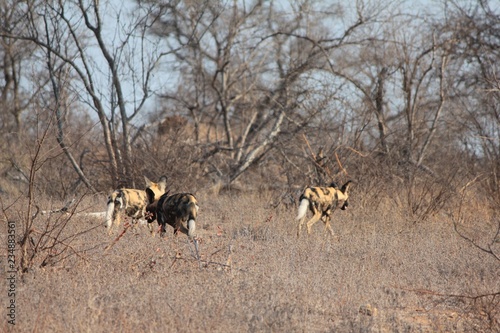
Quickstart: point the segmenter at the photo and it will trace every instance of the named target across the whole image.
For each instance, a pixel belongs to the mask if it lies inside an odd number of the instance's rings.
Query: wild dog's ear
[[[159,182],[158,181],[158,186],[161,192],[165,192],[166,191],[167,183],[167,177],[163,175],[162,177],[161,175]]]
[[[153,203],[155,200],[155,195],[154,191],[149,188],[148,187],[145,191],[147,196],[148,202],[149,203]]]
[[[349,194],[349,190],[352,183],[352,182],[353,181],[349,180],[342,186],[341,191],[341,192],[348,195]]]
[[[338,189],[338,186],[336,182],[334,181],[332,181],[329,186],[329,187],[333,187],[334,189]]]
[[[146,176],[144,176],[146,187],[147,188],[152,186],[153,184],[153,182],[149,180]]]

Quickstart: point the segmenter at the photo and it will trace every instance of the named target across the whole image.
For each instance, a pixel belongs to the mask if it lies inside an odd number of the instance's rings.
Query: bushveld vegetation
[[[143,1],[117,5],[112,1],[6,1],[0,5],[0,97],[0,189],[2,272],[6,272],[8,233],[15,228],[16,326],[2,320],[2,330],[45,332],[118,331],[184,332],[294,331],[321,332],[493,332],[500,331],[500,100],[498,8],[488,1],[438,1],[416,8],[414,2],[354,1],[351,5],[330,1]],[[184,235],[152,238],[145,226],[124,224],[111,237],[105,230],[103,213],[108,193],[119,187],[143,188],[143,175],[154,181],[166,174],[168,191],[195,193],[200,205],[197,228],[197,246]],[[305,186],[326,186],[333,180],[340,184],[353,179],[348,209],[332,214],[333,238],[319,222],[310,235],[297,238],[297,199]]]

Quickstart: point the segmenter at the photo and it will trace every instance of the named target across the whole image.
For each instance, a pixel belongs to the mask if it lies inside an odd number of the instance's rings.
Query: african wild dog
[[[190,237],[194,236],[197,213],[199,208],[197,200],[194,195],[187,193],[180,193],[169,195],[169,193],[165,193],[157,200],[147,206],[146,211],[146,219],[148,223],[152,223],[156,219],[161,228],[160,237],[164,236],[166,232],[166,224],[168,224],[174,228],[174,234],[176,234],[180,231],[185,233]],[[182,224],[186,222],[186,227]]]
[[[329,187],[309,187],[305,189],[300,197],[300,205],[298,211],[297,220],[299,220],[297,235],[298,237],[302,228],[308,208],[313,213],[313,217],[307,222],[307,230],[310,235],[312,225],[313,226],[318,220],[322,219],[325,224],[325,226],[330,232],[333,237],[334,233],[330,225],[331,214],[332,214],[338,206],[344,211],[348,206],[349,189],[352,182],[348,181],[339,189],[335,182],[332,182]]]
[[[119,226],[122,212],[123,210],[126,215],[132,218],[133,223],[137,222],[138,219],[143,218],[148,203],[149,203],[147,191],[158,197],[165,193],[166,189],[166,177],[162,176],[157,184],[145,177],[146,186],[146,190],[130,189],[124,189],[124,188],[113,191],[108,198],[107,204],[106,221],[106,227],[110,230],[107,232],[111,233],[112,227],[114,225]]]

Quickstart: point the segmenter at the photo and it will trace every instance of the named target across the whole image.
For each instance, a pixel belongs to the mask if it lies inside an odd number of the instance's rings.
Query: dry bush
[[[1,198],[2,221],[14,221],[20,247],[20,252],[17,258],[20,272],[26,273],[35,267],[55,266],[60,265],[74,256],[84,259],[81,254],[97,244],[89,244],[83,248],[74,244],[80,244],[80,239],[85,238],[85,234],[93,229],[80,229],[76,232],[72,225],[85,218],[86,214],[94,209],[94,205],[89,206],[89,202],[95,202],[95,198],[85,196],[68,202],[64,206],[58,202],[57,203],[38,197],[30,198],[19,197],[15,200],[10,202]],[[33,206],[31,210],[27,209],[29,205]],[[104,209],[104,205],[98,208]],[[44,211],[39,207],[45,207]],[[83,200],[87,204],[82,204]]]
[[[174,132],[159,136],[154,133],[150,133],[143,131],[134,148],[133,162],[135,175],[133,175],[135,179],[140,179],[144,174],[155,179],[161,175],[166,175],[168,184],[167,189],[174,191],[194,191],[204,184],[201,167],[197,160],[200,155],[200,151],[197,146],[189,142],[190,138],[183,135],[183,132]]]
[[[322,224],[316,224],[310,236],[296,237],[295,208],[288,209],[283,204],[274,209],[270,204],[276,195],[270,192],[227,194],[216,196],[201,192],[197,193],[200,203],[198,227],[199,257],[193,244],[183,234],[175,238],[169,231],[164,239],[150,236],[145,226],[130,227],[116,244],[104,251],[117,235],[109,237],[103,229],[101,220],[74,216],[65,228],[69,234],[82,234],[71,245],[80,255],[39,267],[24,275],[19,287],[17,329],[24,331],[81,332],[139,331],[162,332],[273,332],[277,331],[296,332],[379,332],[494,331],[500,328],[498,313],[491,308],[499,299],[483,298],[471,302],[469,298],[458,298],[451,295],[473,296],[500,289],[498,261],[483,255],[454,232],[451,220],[444,217],[417,224],[399,214],[381,214],[382,209],[398,210],[393,204],[375,209],[358,207],[355,203],[362,194],[353,192],[351,210],[336,212],[331,223],[337,237],[329,237]],[[102,198],[85,198],[79,206],[89,209],[106,200]]]

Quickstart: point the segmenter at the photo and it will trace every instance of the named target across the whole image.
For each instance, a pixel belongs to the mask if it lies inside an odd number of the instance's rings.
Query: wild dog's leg
[[[118,228],[120,224],[121,220],[121,211],[115,204],[115,208],[112,215],[112,219],[110,227],[109,226],[108,234],[111,234],[112,232],[113,226],[117,226],[115,227]]]
[[[152,223],[147,223],[148,228],[150,233],[152,236],[153,237],[155,237],[155,231],[153,226]]]
[[[326,215],[323,221],[325,224],[325,229],[328,229],[332,237],[333,235],[334,237],[334,232],[332,228],[331,227],[330,222],[331,218],[330,216]]]
[[[304,225],[306,220],[304,215],[304,217],[302,217],[299,221],[297,233],[297,237],[299,237],[301,231],[303,226]],[[314,208],[313,210],[313,214],[315,214],[317,212]]]
[[[180,223],[176,223],[174,229],[174,236],[177,236],[180,230],[182,225]]]
[[[115,224],[118,228],[120,226],[121,222],[121,211],[119,208],[116,212]]]
[[[142,208],[137,205],[135,205],[131,207],[133,207],[133,210],[127,211],[127,215],[129,215],[131,219],[131,228],[135,230],[139,224],[141,217],[142,219],[145,215],[145,206],[143,207]]]
[[[331,221],[331,216],[335,210],[335,207],[328,207],[323,213],[321,218],[325,225],[325,230],[328,229],[331,235],[334,236],[334,232],[332,228],[330,223]]]
[[[303,218],[302,218],[299,220],[297,233],[297,237],[299,237],[302,227],[305,221],[305,217]]]
[[[139,218],[135,217],[132,217],[131,220],[131,229],[135,231],[136,230],[138,230],[135,228],[138,228],[139,222]]]
[[[184,228],[183,222],[187,222],[185,217],[179,216],[181,217],[176,217],[175,222],[174,235],[176,235],[176,236],[180,233],[184,233],[189,236],[189,231],[185,226]]]
[[[162,211],[157,211],[157,217],[156,215],[157,222],[159,226],[160,230],[160,239],[164,237],[166,233],[166,229],[165,227],[166,223],[165,218]],[[160,209],[160,206],[158,206],[158,209]]]
[[[163,238],[164,237],[166,233],[166,229],[165,224],[160,224],[160,238]]]
[[[316,210],[313,217],[308,221],[306,225],[307,225],[307,230],[309,235],[311,233],[311,229],[313,225],[321,219],[322,215],[322,214],[320,211]]]
[[[190,230],[188,229],[190,221],[194,223],[194,220],[186,221],[186,218],[181,216],[182,217],[177,217],[175,218],[175,222],[173,226],[174,228],[174,235],[176,236],[180,234],[178,233],[183,233],[192,238],[193,234],[190,234]],[[194,231],[194,227],[195,226],[191,225],[193,228],[193,233]],[[185,222],[186,226],[185,228],[184,224]]]

